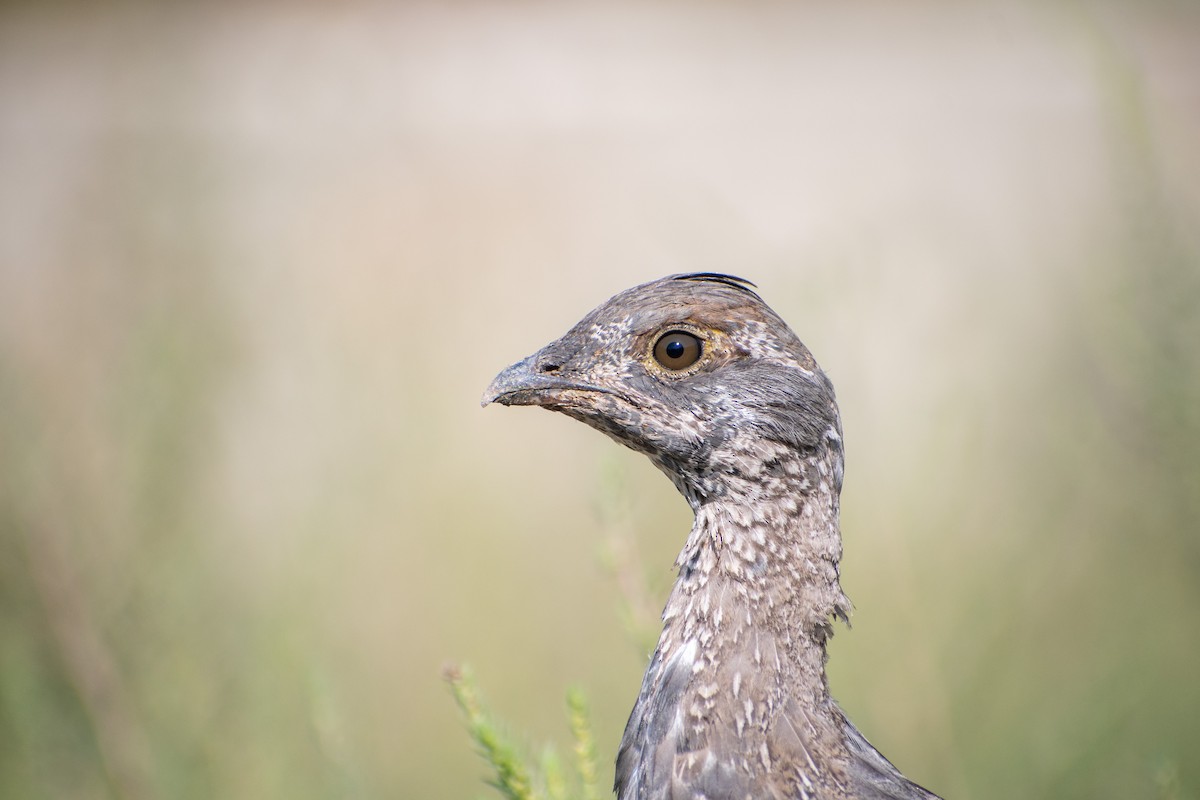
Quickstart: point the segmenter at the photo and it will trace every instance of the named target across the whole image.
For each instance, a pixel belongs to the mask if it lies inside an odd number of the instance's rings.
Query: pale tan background
[[[620,622],[618,592],[603,553],[634,540],[652,587],[661,594],[689,520],[685,505],[646,463],[577,423],[537,411],[478,408],[478,396],[496,370],[544,344],[613,292],[672,271],[717,270],[748,276],[809,345],[838,386],[848,443],[844,580],[857,609],[853,631],[838,630],[831,665],[835,692],[866,734],[910,775],[952,798],[1195,798],[1200,775],[1200,13],[1189,3],[560,3],[519,3],[9,4],[0,11],[0,787],[3,797],[483,797],[490,793],[438,673],[446,659],[470,661],[494,707],[535,744],[566,739],[561,695],[573,683],[591,696],[606,771],[645,662]]]

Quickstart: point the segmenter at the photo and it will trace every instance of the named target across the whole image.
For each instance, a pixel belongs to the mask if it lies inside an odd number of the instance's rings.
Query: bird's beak
[[[504,405],[550,405],[563,399],[563,393],[572,392],[603,393],[612,394],[610,390],[537,369],[538,353],[508,367],[499,373],[485,391],[481,399],[481,406],[497,403]]]
[[[492,403],[498,402],[504,405],[534,404],[535,394],[548,388],[546,380],[540,379],[534,368],[535,354],[506,368],[499,373],[488,386],[481,399],[481,406],[486,406]]]

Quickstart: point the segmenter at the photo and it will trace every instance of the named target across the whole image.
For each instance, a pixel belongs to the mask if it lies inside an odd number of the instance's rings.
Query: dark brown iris
[[[702,347],[701,340],[693,334],[683,331],[670,331],[665,334],[656,342],[653,352],[655,358],[658,363],[669,370],[677,371],[685,369],[696,363],[702,354]]]

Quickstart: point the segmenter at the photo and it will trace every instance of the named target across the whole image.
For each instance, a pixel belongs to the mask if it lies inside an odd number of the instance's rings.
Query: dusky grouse
[[[802,342],[743,279],[723,274],[695,273],[667,277],[621,292],[591,312],[562,337],[501,372],[484,393],[483,404],[536,405],[572,416],[647,456],[669,477],[694,510],[694,525],[677,560],[678,576],[662,615],[663,629],[620,744],[615,786],[619,800],[823,800],[835,798],[937,798],[906,778],[855,729],[830,695],[824,664],[834,617],[846,620],[850,605],[839,584],[839,497],[843,476],[843,448],[840,419],[832,385]]]

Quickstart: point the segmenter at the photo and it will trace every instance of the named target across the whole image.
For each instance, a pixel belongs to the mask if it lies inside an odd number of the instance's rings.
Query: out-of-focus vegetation
[[[444,671],[444,675],[463,714],[467,729],[480,754],[494,771],[494,779],[487,781],[509,800],[568,800],[597,800],[602,794],[595,744],[587,704],[579,690],[572,690],[568,695],[569,722],[573,739],[571,767],[566,769],[561,755],[551,746],[543,750],[538,764],[534,765],[530,754],[521,752],[509,739],[510,735],[483,705],[473,675],[456,665],[450,665]]]
[[[479,797],[486,776],[439,675],[447,658],[472,662],[499,716],[530,738],[572,752],[560,698],[574,684],[589,695],[602,786],[645,663],[646,619],[660,603],[689,516],[667,483],[637,456],[556,414],[477,408],[477,396],[498,369],[545,343],[614,291],[672,271],[721,269],[750,277],[817,355],[839,388],[848,445],[843,581],[858,610],[833,643],[834,692],[868,737],[908,774],[951,798],[1189,798],[1200,792],[1200,72],[1200,13],[1188,3],[995,3],[973,5],[653,4],[6,4],[0,11],[0,797]]]

